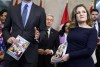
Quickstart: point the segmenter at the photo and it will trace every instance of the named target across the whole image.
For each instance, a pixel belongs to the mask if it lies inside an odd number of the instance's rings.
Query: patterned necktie
[[[22,14],[22,20],[24,28],[26,24],[26,22],[27,13],[28,9],[27,10],[28,5],[26,4],[24,7]]]
[[[96,23],[94,23],[94,27],[96,30]]]

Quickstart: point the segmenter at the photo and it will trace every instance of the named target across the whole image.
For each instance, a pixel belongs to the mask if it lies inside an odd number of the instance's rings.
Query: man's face
[[[52,26],[53,22],[53,17],[51,16],[47,16],[46,19],[46,25],[48,28]]]
[[[99,15],[98,12],[94,11],[91,13],[91,17],[93,21],[96,21],[97,20]]]

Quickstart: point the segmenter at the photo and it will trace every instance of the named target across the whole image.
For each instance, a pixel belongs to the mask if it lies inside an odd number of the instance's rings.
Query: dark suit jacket
[[[96,52],[96,56],[97,60],[96,67],[100,67],[100,45],[97,45]],[[98,32],[98,37],[100,37],[100,23],[98,21],[98,29],[99,27],[97,34]]]
[[[49,39],[46,32],[46,31],[41,33],[41,37],[40,38],[41,40],[39,46],[40,49],[49,49],[53,50],[54,54],[57,49],[59,45],[59,34],[56,30],[52,29],[51,28]],[[55,67],[49,62],[51,62],[51,58],[52,54],[50,55],[39,55],[39,60],[38,67],[44,66],[42,67]]]
[[[98,35],[100,38],[100,22],[98,22],[99,32],[98,30]]]
[[[38,53],[37,54],[38,45],[36,41],[34,39],[34,27],[36,27],[41,31],[45,29],[45,21],[46,17],[44,9],[38,6],[33,3],[31,9],[30,13],[29,18],[27,21],[25,28],[22,23],[21,12],[21,4],[14,6],[10,7],[10,9],[9,9],[7,18],[5,24],[3,31],[5,43],[9,37],[16,37],[18,35],[22,36],[24,38],[30,42],[30,44],[28,48],[25,52],[24,54],[27,61],[31,63],[32,62],[36,62],[37,61],[37,57]],[[6,46],[8,49],[10,45],[7,44]],[[10,32],[11,30],[11,34]]]

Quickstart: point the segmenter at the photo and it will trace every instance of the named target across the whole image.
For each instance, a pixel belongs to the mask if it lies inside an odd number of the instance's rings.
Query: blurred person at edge
[[[97,44],[96,53],[95,51],[97,61],[96,66],[96,67],[100,67],[100,22],[98,21],[99,19],[99,11],[96,9],[92,9],[90,15],[91,13],[91,19],[93,22],[93,26],[97,31],[98,40]]]
[[[97,39],[97,32],[93,27],[92,29],[92,25],[89,24],[91,24],[90,21],[90,17],[88,12],[86,8],[83,4],[80,4],[78,5],[74,8],[72,12],[72,16],[71,20],[75,23],[75,27],[70,29],[67,37],[68,45],[67,49],[66,54],[62,56],[62,63],[60,63],[58,67],[95,67],[93,60],[91,56],[93,53],[96,47]]]
[[[0,12],[0,19],[2,26],[3,29],[4,25],[7,15],[8,11],[6,9],[2,9]]]

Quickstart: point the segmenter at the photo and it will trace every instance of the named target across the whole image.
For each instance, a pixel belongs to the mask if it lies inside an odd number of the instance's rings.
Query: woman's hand
[[[61,57],[62,61],[62,62],[67,61],[68,61],[69,57],[69,54],[66,54]]]

